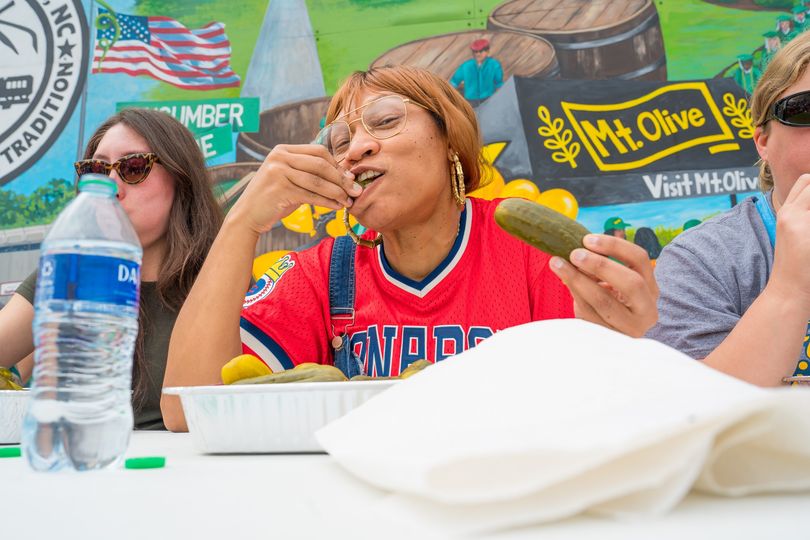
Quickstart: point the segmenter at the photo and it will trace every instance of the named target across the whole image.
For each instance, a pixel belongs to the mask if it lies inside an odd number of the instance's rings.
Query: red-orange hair
[[[392,66],[388,65],[354,73],[345,80],[332,99],[327,114],[326,122],[331,123],[342,111],[350,109],[354,98],[360,91],[366,89],[391,92],[401,95],[420,105],[430,112],[452,151],[456,152],[463,168],[466,192],[474,191],[480,184],[482,167],[481,154],[481,135],[475,114],[469,103],[446,81],[426,69],[402,65]]]

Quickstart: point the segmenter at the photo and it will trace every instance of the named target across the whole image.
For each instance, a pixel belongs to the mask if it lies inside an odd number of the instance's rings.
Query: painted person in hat
[[[739,86],[744,90],[747,95],[751,95],[761,75],[761,71],[753,65],[753,56],[750,54],[742,54],[738,56],[738,66],[733,73],[732,77]]]
[[[781,13],[777,18],[776,30],[783,45],[798,35],[794,28],[793,16]]]
[[[661,243],[653,229],[648,227],[641,227],[636,230],[633,240],[635,244],[643,248],[647,253],[653,266],[656,266],[656,261],[660,254],[662,249]]]
[[[807,240],[810,219],[810,129],[810,32],[805,32],[786,45],[774,56],[750,100],[752,122],[755,127],[753,138],[760,159],[759,180],[761,193],[743,200],[724,213],[713,217],[675,237],[663,250],[657,262],[655,273],[660,288],[658,324],[646,335],[677,349],[708,366],[756,385],[775,386],[792,383],[791,376],[810,376],[810,271],[810,244]]]
[[[620,217],[613,216],[607,219],[604,224],[604,234],[607,235],[617,237],[622,239],[626,239],[626,230],[631,224],[627,223]]]
[[[807,28],[806,12],[806,8],[801,5],[796,5],[792,10],[794,30],[797,34],[804,32]]]
[[[760,72],[764,72],[769,62],[781,47],[781,42],[779,38],[779,34],[775,31],[769,31],[762,34],[765,39],[764,48],[761,54],[759,68]]]
[[[450,81],[453,87],[459,90],[470,103],[475,107],[488,98],[503,84],[503,70],[499,60],[489,56],[490,42],[483,38],[472,41],[471,48],[473,58],[466,61],[459,66]]]

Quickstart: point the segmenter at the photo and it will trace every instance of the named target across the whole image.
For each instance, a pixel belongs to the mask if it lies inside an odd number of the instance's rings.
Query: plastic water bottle
[[[22,445],[24,455],[34,470],[52,471],[67,467],[77,470],[99,469],[116,464],[126,451],[133,426],[131,387],[133,353],[138,330],[138,311],[142,249],[131,223],[116,198],[117,186],[109,177],[91,174],[80,177],[78,196],[60,214],[42,244],[35,298],[34,336],[35,360],[31,400],[23,426]]]

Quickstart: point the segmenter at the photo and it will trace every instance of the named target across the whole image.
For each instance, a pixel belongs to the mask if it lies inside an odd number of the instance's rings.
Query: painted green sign
[[[259,110],[260,102],[259,98],[224,98],[218,99],[178,101],[121,102],[116,104],[116,111],[129,107],[135,107],[161,110],[171,115],[193,131],[198,132],[217,127],[230,125],[233,132],[259,132]]]
[[[232,131],[228,125],[224,125],[200,131],[192,130],[196,141],[206,160],[231,152],[234,149]]]
[[[232,132],[256,132],[259,128],[259,98],[227,98],[219,99],[184,101],[165,101],[121,102],[116,104],[116,111],[129,107],[149,108],[162,111],[171,115],[185,125],[193,134],[206,160],[229,153],[234,149]]]

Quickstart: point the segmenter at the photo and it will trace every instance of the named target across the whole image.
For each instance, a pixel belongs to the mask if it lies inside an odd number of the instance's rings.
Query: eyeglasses
[[[387,95],[374,100],[344,114],[339,118],[345,118],[355,112],[362,110],[361,117],[350,122],[337,119],[321,130],[313,143],[324,145],[333,157],[339,162],[345,158],[351,144],[351,124],[361,121],[368,134],[379,140],[388,139],[402,132],[406,124],[407,118],[407,103],[411,103],[427,110],[427,108],[407,98],[397,95]]]
[[[804,91],[782,98],[775,102],[768,120],[774,119],[785,125],[797,127],[810,127],[810,91]]]
[[[74,166],[77,173],[80,177],[86,174],[100,174],[108,176],[113,169],[117,172],[122,181],[131,185],[139,184],[145,180],[151,171],[154,164],[159,162],[158,156],[150,152],[148,153],[138,153],[126,155],[111,163],[102,160],[92,159],[87,159],[75,162]]]

